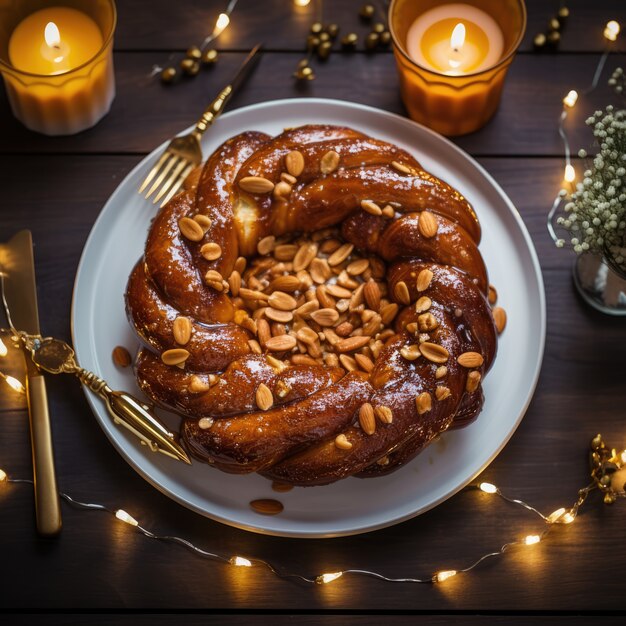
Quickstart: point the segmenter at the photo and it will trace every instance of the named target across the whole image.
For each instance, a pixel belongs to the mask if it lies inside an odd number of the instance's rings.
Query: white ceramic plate
[[[350,102],[318,99],[294,99],[262,103],[226,113],[204,138],[203,147],[206,156],[228,138],[244,130],[257,130],[276,135],[284,128],[313,123],[343,124],[396,144],[414,154],[424,167],[460,190],[476,208],[484,231],[481,249],[501,303],[508,312],[508,326],[501,339],[497,359],[484,384],[485,406],[477,421],[466,428],[447,433],[404,468],[388,476],[366,480],[350,478],[325,487],[297,488],[283,495],[272,492],[269,481],[257,475],[229,475],[197,462],[190,466],[150,452],[122,428],[115,427],[100,400],[86,393],[97,420],[117,450],[144,478],[174,500],[206,516],[240,528],[273,535],[316,538],[350,535],[385,527],[416,516],[450,497],[473,479],[493,460],[518,426],[532,397],[542,361],[546,321],[544,293],[540,267],[529,235],[513,204],[486,171],[464,152],[439,135],[400,116]],[[112,387],[139,393],[131,370],[120,371],[113,364],[111,355],[114,345],[125,345],[132,351],[138,345],[125,316],[123,296],[128,275],[142,254],[147,230],[156,209],[139,196],[136,190],[157,156],[163,151],[164,143],[130,173],[111,196],[94,225],[84,249],[76,277],[72,315],[74,343],[80,364],[102,375]],[[262,516],[249,509],[250,500],[277,496],[284,504],[284,512],[274,517]],[[164,421],[177,429],[178,417],[161,411]]]

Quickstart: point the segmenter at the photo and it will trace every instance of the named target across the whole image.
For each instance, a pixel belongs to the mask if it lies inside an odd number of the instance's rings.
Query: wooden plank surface
[[[243,53],[225,54],[218,64],[193,80],[171,87],[148,78],[149,69],[160,59],[155,53],[120,53],[115,55],[118,94],[109,115],[92,130],[70,137],[46,137],[28,131],[10,115],[5,95],[0,96],[0,153],[146,153],[196,121],[204,107],[233,75],[244,57]],[[562,154],[562,144],[557,132],[557,122],[562,109],[562,98],[572,87],[582,92],[590,82],[600,55],[571,54],[563,57],[527,55],[520,56],[511,67],[500,108],[493,120],[482,131],[454,140],[457,144],[474,155],[501,155],[554,156]],[[405,111],[399,96],[398,80],[392,55],[384,55],[374,58],[364,55],[335,55],[319,70],[317,80],[302,85],[294,82],[291,75],[301,55],[293,53],[265,53],[250,80],[231,100],[230,109],[275,99],[306,97],[338,98],[372,106],[403,115]],[[566,122],[573,146],[590,146],[591,136],[583,120],[596,109],[612,100],[604,79],[598,89],[587,96],[582,96]],[[626,61],[626,55],[610,58],[604,76],[608,80],[609,72]],[[346,88],[346,76],[351,80]]]
[[[595,495],[576,524],[554,533],[546,542],[527,550],[515,550],[498,562],[488,563],[472,574],[440,587],[393,585],[349,577],[321,589],[276,580],[263,570],[233,570],[203,561],[174,546],[155,545],[109,517],[64,507],[64,532],[54,543],[36,539],[32,523],[31,487],[7,485],[0,496],[3,507],[3,558],[23,565],[11,570],[10,594],[0,595],[0,607],[77,607],[138,608],[144,606],[167,608],[195,607],[251,609],[440,610],[579,610],[599,608],[597,596],[580,592],[602,575],[603,608],[623,609],[622,555],[610,546],[624,543],[624,509],[604,507]],[[60,488],[78,498],[126,509],[158,532],[179,534],[207,548],[270,559],[282,568],[311,573],[347,567],[376,568],[391,576],[427,575],[440,567],[461,567],[508,540],[542,530],[535,518],[477,492],[462,492],[434,510],[401,525],[364,536],[331,540],[303,541],[258,536],[211,522],[173,503],[140,478],[113,449],[94,420],[78,385],[72,379],[52,378],[49,387]],[[512,495],[525,498],[546,512],[568,505],[587,480],[586,446],[600,424],[607,439],[623,445],[623,415],[614,408],[624,403],[622,356],[623,324],[582,307],[570,282],[570,254],[554,250],[543,230],[546,203],[560,174],[559,159],[487,159],[480,161],[512,197],[530,229],[538,249],[546,281],[549,333],[540,383],[528,413],[514,437],[483,476]],[[34,230],[43,330],[69,339],[69,312],[73,277],[83,243],[104,200],[138,157],[21,156],[0,158],[0,168],[11,166],[14,173],[2,197],[13,209],[0,226],[0,240],[26,224]],[[29,476],[30,466],[26,413],[3,410],[0,460],[14,475]],[[33,171],[38,172],[38,186],[29,185]],[[73,172],[71,188],[63,171]]]

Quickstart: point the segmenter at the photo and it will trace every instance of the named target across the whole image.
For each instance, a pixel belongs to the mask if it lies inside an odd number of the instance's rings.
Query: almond
[[[368,435],[374,434],[376,429],[376,421],[374,411],[372,405],[369,403],[364,403],[359,410],[359,422],[363,431]]]
[[[204,259],[211,261],[218,259],[222,254],[222,250],[219,244],[214,242],[210,242],[205,244],[201,247],[200,252]]]
[[[296,254],[299,247],[295,244],[279,244],[281,245],[276,245],[273,251],[274,257],[279,261],[292,261]]]
[[[330,266],[334,266],[338,265],[344,261],[352,252],[354,248],[354,244],[345,243],[332,254],[328,259],[328,263]]]
[[[335,308],[335,301],[327,292],[325,285],[319,285],[316,289],[316,296],[322,308]]]
[[[469,351],[462,354],[457,358],[457,362],[462,366],[466,368],[474,368],[479,367],[483,364],[484,360],[481,354],[473,351]]]
[[[423,414],[431,410],[432,406],[432,400],[430,394],[427,392],[421,392],[416,398],[416,406],[418,414]]]
[[[298,177],[302,172],[304,168],[305,164],[303,154],[300,152],[295,150],[289,152],[285,157],[285,166],[288,172],[291,176]]]
[[[342,366],[349,372],[351,372],[359,369],[357,363],[355,359],[346,354],[339,355],[339,360]]]
[[[344,321],[335,328],[335,333],[341,337],[347,337],[354,331],[354,327],[349,321]]]
[[[331,284],[326,287],[326,291],[331,295],[337,298],[350,298],[352,295],[352,291],[349,290],[336,284]]]
[[[270,307],[267,307],[264,313],[267,318],[275,322],[283,323],[287,323],[293,320],[293,313],[290,311],[281,310]]]
[[[238,297],[241,286],[241,276],[237,270],[234,270],[229,277],[228,280],[229,287],[231,292],[234,297]]]
[[[393,420],[393,413],[391,408],[382,404],[381,406],[375,407],[374,411],[376,416],[382,424],[391,424]]]
[[[382,215],[385,217],[390,218],[394,218],[395,216],[395,209],[390,205],[386,205],[382,210]]]
[[[276,358],[271,355],[267,354],[265,357],[267,362],[272,368],[276,373],[280,373],[286,369],[287,365],[282,361]]]
[[[297,338],[301,341],[307,344],[313,344],[318,342],[319,338],[316,332],[308,326],[304,326],[296,332]]]
[[[415,311],[418,313],[422,313],[429,310],[432,305],[431,299],[426,296],[421,296],[417,301],[415,305]]]
[[[121,346],[116,346],[113,351],[112,354],[113,361],[117,367],[124,368],[130,366],[132,361],[131,356],[129,352],[125,347]]]
[[[194,220],[188,217],[182,217],[178,223],[179,229],[182,235],[187,239],[194,242],[199,242],[204,236],[205,232],[201,226]]]
[[[280,180],[275,186],[273,190],[273,194],[275,198],[282,198],[289,195],[292,190],[292,186],[286,182]]]
[[[319,303],[316,298],[304,304],[296,309],[295,313],[303,318],[310,317],[311,313],[319,309]]]
[[[293,297],[286,293],[281,291],[275,291],[268,297],[268,304],[272,307],[284,311],[291,311],[297,308],[297,301]]]
[[[434,237],[437,233],[438,229],[438,223],[436,218],[431,212],[427,211],[423,211],[419,214],[418,223],[418,229],[421,235],[426,238],[430,238]]]
[[[266,342],[266,348],[273,352],[282,352],[290,350],[295,347],[297,342],[295,337],[286,334],[284,335],[278,335],[273,337]]]
[[[291,358],[292,362],[297,365],[303,365],[318,366],[319,364],[315,359],[310,356],[302,354],[294,354]]]
[[[394,296],[396,300],[405,305],[409,305],[411,300],[408,288],[404,281],[399,281],[394,287]]]
[[[271,485],[272,490],[280,493],[283,492],[287,492],[291,491],[294,487],[294,486],[288,483],[285,483],[277,481],[273,481]]]
[[[253,353],[259,355],[263,352],[261,347],[258,341],[254,339],[251,339],[247,342],[250,348]]]
[[[468,376],[466,383],[466,391],[471,393],[477,390],[481,380],[481,374],[477,371],[471,371]]]
[[[413,345],[404,346],[399,350],[403,358],[410,361],[414,361],[421,356],[420,350],[418,345],[412,344]]]
[[[489,303],[493,305],[497,302],[498,294],[496,289],[494,285],[489,284],[488,295],[488,299]]]
[[[450,389],[448,387],[444,386],[437,386],[435,390],[435,394],[436,398],[438,401],[442,401],[450,397],[451,393]]]
[[[188,390],[193,393],[201,393],[205,392],[209,390],[211,386],[209,382],[203,379],[197,375],[193,375],[188,385]]]
[[[161,355],[161,359],[164,364],[173,366],[182,364],[189,358],[190,354],[186,349],[180,348],[175,348],[164,351]]]
[[[370,336],[354,336],[339,340],[335,345],[334,348],[337,352],[343,353],[346,352],[351,352],[361,348],[368,344],[370,340]]]
[[[251,508],[258,513],[264,515],[275,515],[281,513],[284,509],[283,504],[276,500],[272,499],[257,499],[249,503]]]
[[[335,439],[335,446],[340,449],[345,450],[350,450],[354,445],[346,438],[345,434],[339,434]]]
[[[273,251],[275,244],[275,236],[270,235],[263,238],[258,242],[257,247],[257,251],[259,255],[265,255],[269,254]]]
[[[439,366],[436,370],[436,371],[435,375],[436,379],[440,379],[444,377],[447,373],[447,367],[445,366]]]
[[[272,281],[268,287],[268,291],[277,291],[292,292],[297,291],[300,287],[300,280],[296,276],[292,275],[282,275],[284,276],[279,276]]]
[[[262,293],[264,292],[241,287],[239,293],[239,295],[245,300],[256,300],[265,301],[269,298],[268,294]]]
[[[256,391],[255,398],[257,406],[260,410],[265,411],[271,408],[274,401],[273,396],[271,391],[264,383],[260,383]]]
[[[330,150],[323,155],[320,161],[320,170],[322,174],[329,174],[335,171],[339,164],[340,159],[340,155],[334,150]]]
[[[212,224],[212,220],[208,216],[201,214],[196,214],[192,219],[197,222],[201,227],[205,233],[208,231]]]
[[[429,287],[433,277],[433,272],[427,269],[423,269],[418,275],[416,283],[417,291],[421,292],[425,290]]]
[[[362,200],[360,204],[362,209],[366,212],[372,215],[378,216],[382,215],[382,209],[377,204],[370,200]]]
[[[247,259],[243,256],[239,256],[236,261],[234,267],[234,269],[238,271],[242,276],[246,268],[247,263]]]
[[[430,332],[436,329],[439,325],[438,320],[430,313],[424,313],[418,316],[418,326],[420,331],[425,332]]]
[[[502,333],[506,326],[507,321],[507,317],[505,309],[501,307],[495,306],[492,312],[496,328],[498,333]]]
[[[380,289],[377,283],[371,278],[364,286],[363,295],[368,306],[371,310],[378,311],[380,307],[380,302],[381,296]]]
[[[375,314],[363,325],[362,330],[363,334],[369,336],[373,335],[379,331],[382,323],[381,315]]]
[[[266,319],[260,318],[257,322],[257,336],[261,345],[265,346],[267,342],[271,337],[271,333],[269,324]]]
[[[368,373],[372,371],[374,367],[374,364],[370,358],[366,355],[357,353],[353,356],[355,360],[361,369]]]
[[[332,270],[330,268],[326,259],[314,258],[311,262],[309,268],[310,275],[313,281],[318,284],[322,284],[326,282],[332,274]]]
[[[339,313],[335,309],[327,308],[323,308],[318,310],[314,311],[310,314],[311,318],[321,326],[331,326],[335,324],[339,318]]]
[[[429,342],[424,342],[419,345],[420,352],[423,356],[430,361],[436,363],[445,363],[449,357],[449,353],[443,346]]]
[[[380,312],[382,323],[387,326],[391,323],[397,314],[399,309],[398,305],[395,303],[390,303],[380,308]]]
[[[207,430],[207,429],[211,428],[214,423],[213,419],[209,417],[203,417],[198,420],[198,427],[203,430]]]
[[[192,327],[191,321],[188,317],[180,316],[174,320],[172,330],[175,341],[180,345],[186,345],[189,341],[191,337]]]
[[[282,172],[280,177],[282,181],[287,183],[291,185],[295,185],[297,181],[295,177],[291,175],[286,172]]]
[[[274,183],[265,178],[256,176],[242,177],[239,182],[239,186],[246,192],[254,194],[263,194],[271,192],[274,188]]]
[[[315,243],[308,243],[301,245],[293,260],[293,271],[296,272],[307,268],[316,255],[318,250],[318,245]]]
[[[341,241],[337,239],[329,239],[322,242],[319,249],[321,253],[330,255],[331,254],[342,245]]]
[[[397,161],[391,161],[391,166],[397,171],[403,174],[408,175],[412,173],[412,170],[406,165]]]
[[[347,273],[353,276],[356,276],[361,274],[368,268],[370,263],[369,259],[364,258],[356,260],[350,263],[346,268]]]

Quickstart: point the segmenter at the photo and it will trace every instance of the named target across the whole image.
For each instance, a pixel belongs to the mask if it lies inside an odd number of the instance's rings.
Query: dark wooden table
[[[538,624],[574,612],[567,622],[586,624],[594,620],[582,612],[625,609],[626,508],[622,502],[607,508],[595,493],[574,525],[561,528],[532,550],[516,550],[442,586],[395,584],[347,576],[330,586],[314,587],[281,581],[262,569],[231,568],[202,560],[173,545],[158,545],[110,517],[63,507],[64,529],[59,538],[44,541],[35,534],[32,490],[27,486],[0,484],[0,605],[4,610],[113,611],[153,610],[152,616],[89,616],[97,623],[162,623],[174,621],[167,611],[188,609],[229,614],[230,623],[316,624],[324,618],[328,623],[413,624],[411,613],[427,613],[426,623],[482,624],[488,614],[494,623],[528,623],[520,612],[539,612]],[[69,315],[75,271],[85,240],[103,204],[130,169],[163,140],[190,124],[254,43],[262,39],[267,45],[257,72],[232,100],[231,109],[272,99],[305,96],[341,98],[404,114],[391,52],[334,54],[313,82],[297,86],[290,75],[300,57],[313,9],[296,9],[288,0],[239,1],[231,26],[218,41],[222,57],[215,68],[173,89],[146,78],[151,67],[204,38],[225,2],[120,0],[115,56],[117,96],[110,114],[97,127],[73,137],[50,138],[28,132],[12,117],[4,93],[0,93],[0,241],[23,227],[33,230],[42,326],[45,333],[70,339]],[[585,90],[605,44],[601,34],[606,20],[626,17],[619,0],[572,1],[570,18],[558,54],[533,54],[531,37],[544,27],[559,3],[528,0],[529,24],[526,39],[511,68],[500,108],[492,122],[479,132],[455,140],[493,175],[518,207],[538,251],[546,287],[548,322],[546,349],[540,380],[531,406],[512,440],[482,476],[512,495],[526,499],[546,513],[573,502],[577,489],[587,483],[587,451],[590,438],[599,430],[618,447],[626,445],[625,321],[604,316],[587,307],[575,293],[571,279],[572,254],[555,249],[545,230],[546,213],[563,174],[562,150],[556,127],[563,97],[570,88]],[[351,567],[375,569],[391,576],[427,575],[436,569],[470,563],[479,555],[540,527],[534,518],[501,501],[465,491],[416,519],[367,535],[327,540],[296,540],[259,536],[212,522],[174,503],[143,480],[114,450],[95,421],[79,386],[67,379],[50,379],[48,389],[53,419],[58,478],[61,489],[79,498],[140,513],[143,524],[160,532],[181,535],[207,548],[265,558],[288,570],[313,573]],[[32,475],[26,411],[3,384],[0,417],[0,466],[15,477]],[[610,57],[601,87],[580,101],[567,123],[574,147],[591,144],[585,116],[608,103],[607,73],[626,60],[623,54]],[[344,31],[367,32],[356,16],[360,1],[326,1],[324,20],[338,22]],[[83,623],[85,615],[60,615],[58,623]],[[7,623],[27,622],[28,616],[13,616]],[[205,622],[204,617],[189,615],[188,623]]]

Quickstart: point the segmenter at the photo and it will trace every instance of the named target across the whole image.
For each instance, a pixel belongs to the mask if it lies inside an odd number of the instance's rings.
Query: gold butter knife
[[[26,382],[31,438],[37,531],[42,535],[49,536],[57,534],[61,529],[62,524],[59,498],[56,481],[52,441],[45,381],[44,377],[28,355],[25,355],[27,376]],[[10,322],[29,334],[39,335],[39,324],[36,285],[31,231],[25,230],[18,232],[7,244],[0,244],[0,270],[3,274],[4,296],[12,314]]]

